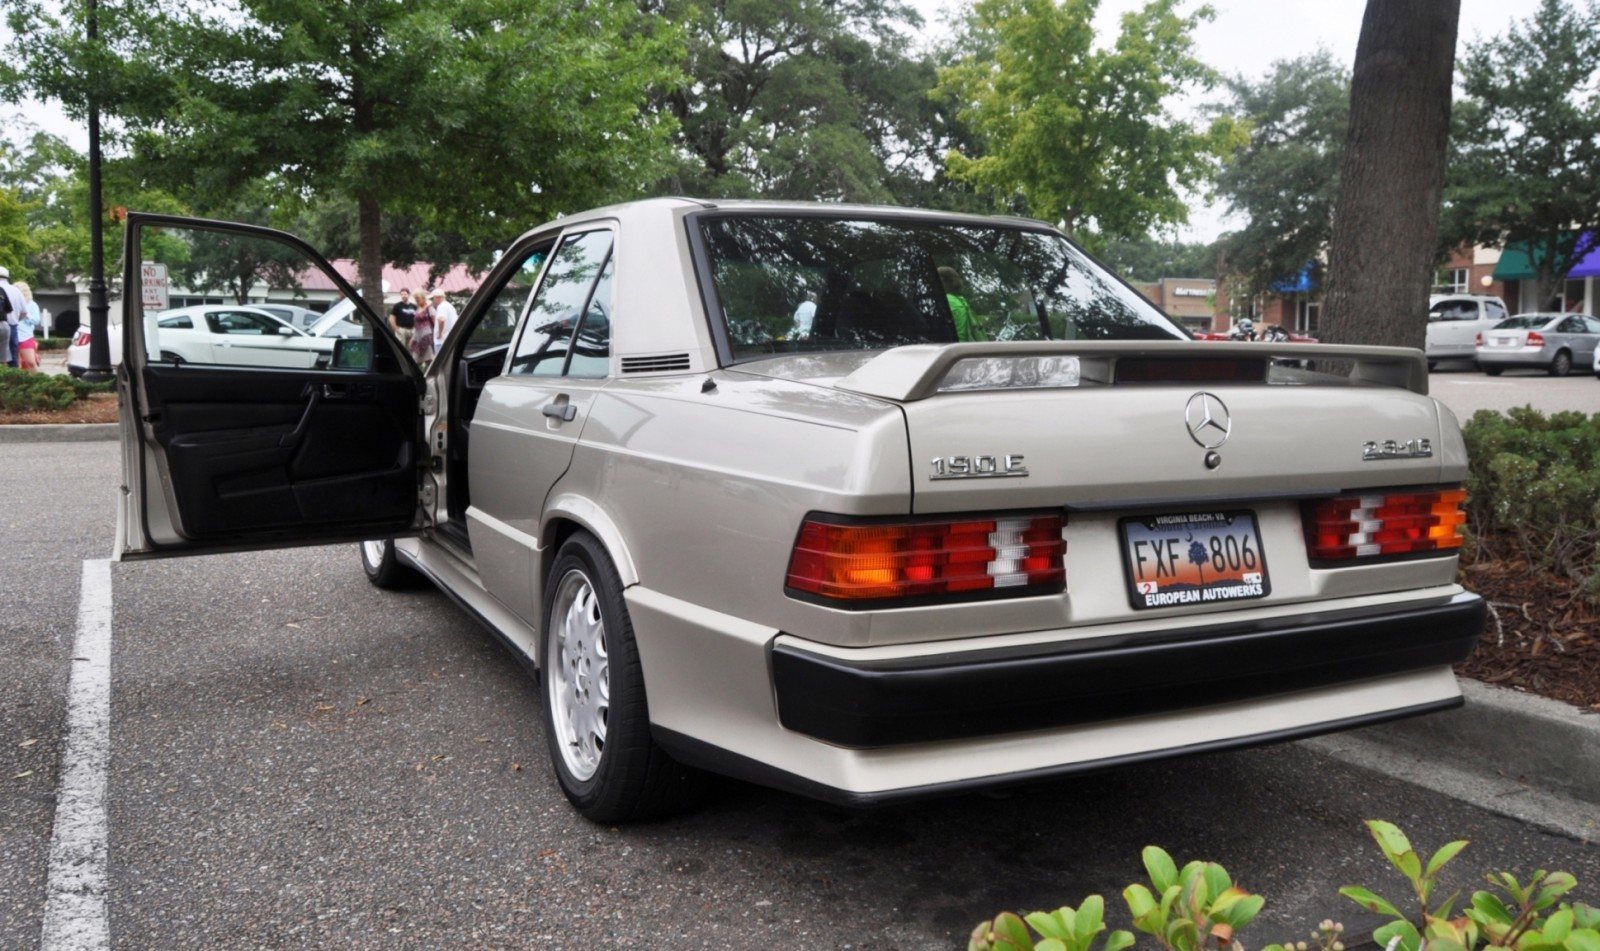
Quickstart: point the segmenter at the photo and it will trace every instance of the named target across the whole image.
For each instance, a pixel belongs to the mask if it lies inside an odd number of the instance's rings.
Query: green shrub
[[[1364,908],[1393,919],[1373,932],[1372,941],[1388,951],[1600,951],[1600,909],[1560,900],[1578,885],[1569,873],[1536,871],[1525,884],[1505,871],[1486,876],[1494,891],[1473,892],[1467,908],[1455,911],[1460,893],[1435,899],[1438,874],[1469,845],[1463,840],[1445,844],[1425,862],[1398,827],[1375,819],[1366,823],[1381,851],[1408,881],[1418,910],[1410,917],[1395,904],[1364,887],[1346,886],[1338,891]],[[1190,862],[1180,870],[1166,852],[1152,845],[1142,852],[1149,883],[1134,883],[1122,891],[1134,929],[1150,936],[1163,951],[1246,951],[1238,933],[1259,915],[1266,901],[1237,887],[1224,869],[1215,863]],[[1066,906],[1052,913],[1005,913],[979,924],[969,938],[968,951],[1092,951],[1098,936],[1107,931],[1102,898],[1093,894],[1076,909]],[[1260,951],[1345,951],[1343,924],[1325,918],[1310,935],[1312,940],[1265,945]],[[1124,951],[1135,943],[1130,931],[1109,932],[1099,951]]]
[[[0,409],[10,412],[57,411],[68,407],[76,401],[96,392],[110,392],[114,388],[112,384],[90,384],[64,376],[54,376],[0,366]]]
[[[1592,417],[1576,412],[1557,412],[1549,416],[1524,406],[1504,414],[1486,410],[1477,412],[1463,428],[1469,459],[1468,529],[1477,551],[1488,556],[1522,558],[1534,567],[1572,580],[1594,600],[1600,600],[1600,413]]]

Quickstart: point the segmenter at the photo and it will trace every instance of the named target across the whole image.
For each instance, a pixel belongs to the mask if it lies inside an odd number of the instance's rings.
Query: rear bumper
[[[1010,648],[894,660],[856,661],[815,653],[782,641],[772,647],[770,661],[779,722],[784,728],[840,747],[871,748],[1050,729],[1175,711],[1201,704],[1222,704],[1315,689],[1453,664],[1469,655],[1484,627],[1486,608],[1478,596],[1462,593],[1432,604],[1338,610],[1126,637],[1120,643],[1054,644],[1044,648]]]
[[[1546,352],[1545,348],[1509,348],[1504,350],[1480,348],[1476,353],[1478,363],[1482,366],[1523,367],[1547,367],[1554,361],[1555,351]]]

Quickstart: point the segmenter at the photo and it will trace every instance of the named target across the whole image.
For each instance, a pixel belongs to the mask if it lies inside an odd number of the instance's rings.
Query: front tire
[[[553,768],[563,792],[580,814],[599,823],[625,822],[671,815],[687,810],[697,802],[707,786],[706,774],[676,762],[655,744],[651,736],[645,685],[630,618],[622,594],[622,583],[610,558],[595,537],[579,531],[561,546],[545,583],[541,623],[541,671],[543,718]]]
[[[1549,375],[1556,377],[1564,377],[1570,373],[1572,366],[1572,357],[1568,351],[1562,350],[1557,353],[1549,369]]]
[[[361,542],[359,548],[363,568],[370,582],[377,587],[388,590],[402,590],[419,586],[423,580],[422,576],[414,569],[399,562],[392,539]]]
[[[1503,373],[1503,368],[1497,367],[1483,367],[1483,372],[1490,376],[1499,376]]]

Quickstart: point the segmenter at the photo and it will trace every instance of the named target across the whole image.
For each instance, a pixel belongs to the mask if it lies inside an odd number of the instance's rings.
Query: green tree
[[[1424,344],[1426,311],[1437,244],[1440,204],[1450,127],[1451,95],[1460,0],[1367,0],[1352,74],[1349,127],[1342,155],[1330,243],[1327,288],[1319,337],[1327,342],[1377,344],[1420,347]]]
[[[1152,239],[1148,236],[1133,239],[1119,238],[1095,242],[1094,250],[1097,257],[1122,278],[1132,281],[1154,281],[1164,278],[1194,278],[1211,279],[1216,277],[1217,249],[1215,244]]]
[[[106,54],[86,50],[78,28],[81,0],[68,0],[60,17],[30,4],[12,13],[12,27],[31,37],[21,66],[4,85],[74,104],[86,100],[85,63],[98,65],[108,113],[120,119],[145,167],[169,176],[196,206],[221,205],[259,179],[279,184],[278,203],[307,205],[340,195],[356,207],[362,293],[379,300],[385,214],[406,215],[430,232],[453,235],[458,243],[488,249],[555,213],[634,194],[658,178],[668,149],[671,122],[639,112],[653,90],[675,82],[682,48],[675,32],[624,0],[407,0],[245,0],[221,8],[173,0],[100,4]]]
[[[1319,272],[1331,237],[1333,205],[1349,115],[1349,74],[1328,52],[1275,62],[1260,80],[1235,77],[1227,82],[1229,99],[1220,109],[1249,130],[1249,140],[1232,154],[1217,176],[1215,190],[1232,214],[1245,220],[1243,226],[1224,235],[1219,245],[1230,274],[1236,275],[1251,295],[1268,292],[1272,283],[1299,273],[1309,263]]]
[[[1100,0],[979,0],[962,26],[960,59],[940,73],[940,92],[963,105],[958,115],[970,124],[982,147],[972,154],[956,149],[946,158],[951,177],[1004,196],[1021,195],[1030,213],[1058,223],[1070,234],[1089,229],[1107,237],[1136,237],[1163,226],[1187,222],[1187,203],[1177,183],[1193,188],[1210,181],[1220,157],[1235,146],[1239,133],[1230,119],[1221,116],[1205,127],[1175,116],[1169,107],[1175,96],[1188,90],[1210,88],[1216,77],[1193,53],[1193,30],[1213,15],[1208,6],[1180,14],[1178,0],[1156,0],[1122,17],[1119,34],[1109,47],[1096,46],[1093,21]]]
[[[655,108],[676,120],[679,160],[657,189],[665,193],[731,197],[926,202],[937,195],[926,185],[935,179],[944,150],[958,133],[947,106],[927,97],[936,77],[932,59],[913,50],[910,36],[922,20],[901,0],[642,0],[643,9],[682,25],[687,45],[683,82],[656,99]]]
[[[0,186],[0,264],[9,268],[12,280],[33,280],[33,273],[26,263],[35,248],[27,221],[29,208],[16,189]]]
[[[1500,247],[1515,243],[1530,250],[1539,308],[1552,306],[1570,269],[1593,245],[1579,245],[1580,235],[1600,233],[1600,4],[1577,5],[1559,0],[1543,0],[1530,18],[1512,25],[1506,35],[1468,44],[1459,69],[1463,97],[1456,105],[1456,146],[1447,181],[1443,234],[1448,244],[1472,243]]]

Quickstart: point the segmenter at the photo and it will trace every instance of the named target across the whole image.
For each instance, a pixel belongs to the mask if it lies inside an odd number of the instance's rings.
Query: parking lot
[[[0,584],[9,689],[0,692],[0,947],[38,946],[52,879],[72,881],[74,856],[50,851],[62,789],[103,795],[105,827],[86,831],[105,849],[104,918],[91,902],[64,902],[69,926],[106,927],[117,948],[316,945],[345,947],[548,946],[895,948],[960,946],[974,922],[1003,908],[1053,907],[1099,891],[1125,924],[1117,891],[1140,875],[1139,848],[1159,842],[1180,858],[1215,858],[1269,903],[1246,945],[1300,936],[1330,913],[1355,927],[1368,919],[1335,893],[1338,885],[1359,882],[1401,892],[1359,822],[1368,816],[1393,819],[1429,849],[1457,836],[1473,839],[1445,888],[1472,887],[1489,867],[1569,869],[1581,879],[1580,898],[1600,899],[1600,847],[1548,834],[1428,790],[1324,757],[1301,746],[1284,746],[1125,769],[1022,790],[854,812],[727,781],[695,815],[622,829],[589,824],[572,812],[549,776],[535,688],[516,660],[437,591],[387,594],[368,586],[350,546],[110,566],[109,754],[99,786],[77,787],[62,771],[69,675],[83,661],[75,650],[84,562],[108,556],[118,469],[114,443],[1,445]],[[1600,380],[1438,372],[1433,391],[1464,418],[1483,405],[1600,410]],[[40,473],[51,474],[48,505],[36,505]]]

